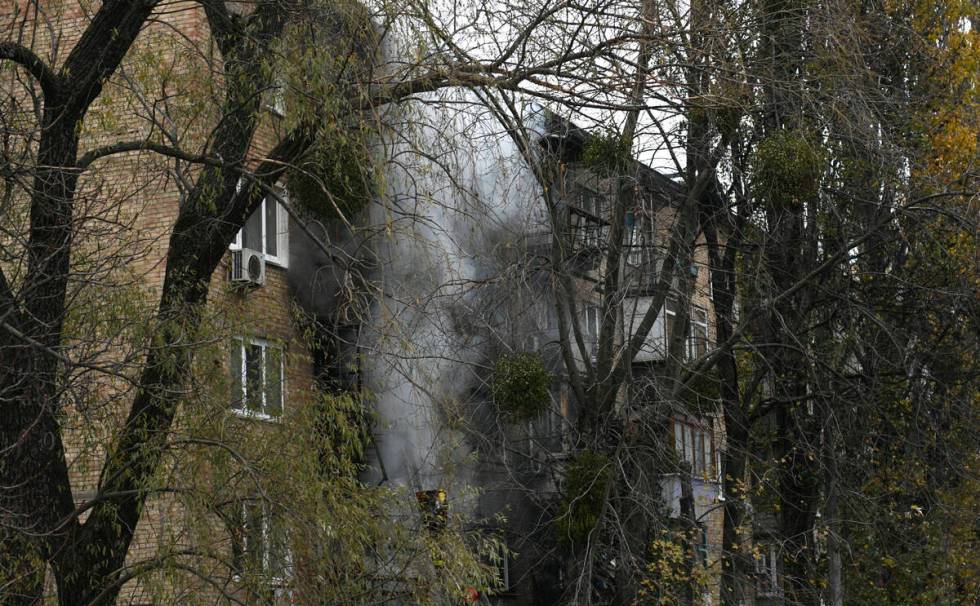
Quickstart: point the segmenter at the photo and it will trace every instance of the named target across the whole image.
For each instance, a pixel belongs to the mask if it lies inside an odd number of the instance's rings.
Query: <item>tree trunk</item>
[[[680,477],[681,493],[679,505],[680,511],[680,518],[684,526],[683,534],[684,538],[684,569],[686,582],[683,592],[685,606],[694,606],[696,598],[693,581],[696,564],[696,542],[698,538],[698,529],[694,496],[692,475],[686,470],[682,470]]]
[[[828,425],[825,450],[826,456],[827,478],[826,521],[828,533],[827,540],[828,572],[826,598],[826,606],[844,606],[843,590],[839,490],[838,485],[839,481],[836,449],[833,433]]]

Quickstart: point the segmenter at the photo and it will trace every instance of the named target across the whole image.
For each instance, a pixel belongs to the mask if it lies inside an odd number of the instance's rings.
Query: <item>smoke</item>
[[[408,108],[387,131],[384,194],[370,210],[369,229],[378,235],[374,248],[377,256],[377,297],[364,333],[365,385],[372,395],[378,420],[377,449],[389,482],[425,489],[444,487],[461,491],[474,476],[475,454],[459,428],[477,399],[481,365],[494,341],[492,309],[500,303],[498,283],[510,251],[520,246],[529,227],[538,189],[513,144],[484,108],[468,92],[448,91],[439,98],[431,97]]]
[[[543,230],[544,217],[539,188],[515,146],[500,125],[470,92],[445,91],[387,112],[372,153],[381,166],[376,198],[356,221],[354,233],[339,225],[309,227],[319,239],[336,249],[330,256],[298,229],[291,227],[290,286],[303,306],[331,322],[357,321],[360,335],[356,348],[361,358],[361,384],[375,412],[375,449],[365,481],[422,489],[446,488],[452,499],[466,493],[481,471],[475,447],[462,427],[487,400],[480,384],[488,358],[500,348],[502,308],[513,303],[512,276],[529,232]],[[365,302],[351,303],[351,291],[361,289]],[[350,279],[353,268],[359,280]],[[529,110],[532,120],[540,116]]]

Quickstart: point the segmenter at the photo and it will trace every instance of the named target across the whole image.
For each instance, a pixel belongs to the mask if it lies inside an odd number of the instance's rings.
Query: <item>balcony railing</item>
[[[624,265],[623,284],[631,296],[644,296],[652,293],[656,286],[659,278],[659,262],[656,258],[653,250],[638,250],[639,247],[630,247],[627,251]]]

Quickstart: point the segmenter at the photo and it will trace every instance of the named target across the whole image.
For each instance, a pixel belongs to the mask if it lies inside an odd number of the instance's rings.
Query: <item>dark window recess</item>
[[[703,525],[698,524],[699,534],[699,540],[696,546],[696,551],[699,563],[705,568],[708,564],[708,539],[707,528]]]
[[[263,205],[265,212],[266,221],[265,228],[265,248],[264,252],[269,255],[278,256],[278,237],[279,231],[277,223],[277,204],[270,199],[266,199]]]
[[[254,212],[249,218],[243,228],[242,233],[242,244],[244,248],[260,251],[263,251],[262,240],[262,215],[258,212]]]
[[[488,592],[492,595],[509,593],[513,589],[511,580],[510,569],[510,554],[505,544],[500,543],[489,556],[489,564],[495,569],[495,576]]]
[[[248,411],[261,411],[263,407],[262,386],[262,347],[256,344],[250,344],[245,347],[246,354],[245,359],[246,407]]]

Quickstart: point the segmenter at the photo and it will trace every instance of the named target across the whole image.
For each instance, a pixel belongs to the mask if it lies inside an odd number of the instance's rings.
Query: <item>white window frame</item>
[[[286,110],[285,103],[285,96],[286,80],[281,76],[277,76],[270,87],[269,96],[266,104],[269,110],[280,118],[285,117]]]
[[[538,416],[527,421],[527,431],[529,464],[532,472],[539,473],[544,469],[544,463],[552,450],[547,444],[539,447],[539,440],[553,440],[557,436],[560,444],[564,440],[563,426],[558,418],[559,414],[555,409],[554,402],[549,402],[549,406]]]
[[[710,421],[697,421],[690,418],[675,417],[672,419],[674,448],[680,460],[689,463],[692,476],[708,481],[716,481],[717,450],[714,439],[714,433]]]
[[[697,328],[703,330],[704,348],[706,354],[709,348],[708,313],[707,309],[697,306],[692,306],[689,318],[690,327],[687,342],[687,358],[692,360],[699,357],[698,348],[698,335],[695,329]]]
[[[289,246],[288,230],[289,220],[289,214],[282,205],[268,195],[263,198],[259,206],[254,212],[260,214],[261,220],[261,238],[262,248],[258,252],[262,253],[266,262],[284,268],[288,268]],[[276,221],[278,229],[276,246],[278,254],[272,255],[266,251],[267,232],[266,209],[266,204],[270,202],[276,204]],[[231,250],[242,250],[243,230],[239,230],[229,248]],[[276,186],[280,195],[288,204],[288,193],[284,187]],[[241,191],[241,179],[237,190]]]
[[[240,394],[233,394],[233,402],[238,402],[239,406],[231,405],[231,410],[237,415],[242,417],[273,421],[278,421],[285,412],[286,388],[286,366],[285,362],[286,350],[284,346],[262,338],[250,337],[234,337],[232,341],[233,347],[237,345],[241,362],[239,383],[241,390]],[[248,393],[246,345],[257,345],[261,348],[262,358],[260,366],[262,387],[262,400],[261,411],[254,411],[247,408]],[[269,349],[275,349],[279,351],[280,373],[280,396],[279,415],[272,415],[267,412],[269,406],[267,401],[268,393],[266,372],[267,372],[266,356]]]
[[[668,297],[664,299],[663,309],[664,319],[663,335],[664,339],[664,352],[665,358],[670,352],[670,346],[671,332],[674,320],[676,316],[676,310],[679,305],[675,299]]]
[[[643,268],[643,247],[645,240],[640,232],[642,228],[643,222],[643,218],[634,218],[634,223],[629,235],[628,252],[626,256],[626,262],[629,269],[634,270],[639,270]]]
[[[292,553],[288,533],[283,529],[284,534],[281,538],[284,550],[282,568],[279,574],[273,574],[270,570],[272,566],[272,541],[276,538],[272,536],[271,519],[268,503],[263,500],[259,503],[262,549],[259,572],[269,584],[275,587],[283,587],[292,576]],[[242,529],[242,544],[240,545],[242,562],[240,564],[244,569],[244,564],[250,560],[251,556],[247,547],[249,539],[248,532],[249,508],[252,504],[248,501],[242,501],[239,510],[240,517],[239,522],[244,525]],[[240,570],[235,576],[237,580],[241,580]]]
[[[696,305],[692,305],[689,313],[687,334],[684,345],[684,355],[686,360],[693,360],[699,357],[697,350],[697,338],[695,327],[703,329],[705,354],[710,350],[709,319],[707,309]],[[676,315],[676,309],[679,305],[678,301],[668,297],[665,301],[663,310],[664,318],[664,352],[668,354],[670,343],[670,328]]]
[[[527,450],[528,462],[530,469],[534,472],[539,471],[535,455],[536,455],[535,448],[535,428],[533,419],[526,421]]]

